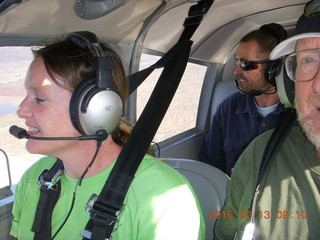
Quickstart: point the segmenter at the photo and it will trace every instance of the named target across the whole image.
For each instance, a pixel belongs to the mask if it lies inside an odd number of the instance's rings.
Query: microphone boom
[[[75,137],[34,137],[29,135],[25,129],[12,125],[9,129],[10,134],[14,136],[19,139],[23,139],[24,138],[28,139],[41,140],[93,140],[104,141],[108,136],[107,132],[106,131],[102,129],[97,131],[96,134],[97,135],[91,135]]]

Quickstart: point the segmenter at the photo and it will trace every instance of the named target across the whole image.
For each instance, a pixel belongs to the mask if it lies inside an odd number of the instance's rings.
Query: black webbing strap
[[[85,229],[82,233],[83,239],[89,239],[100,240],[109,239],[115,224],[121,211],[127,191],[142,160],[169,106],[179,84],[187,64],[192,44],[191,37],[199,25],[204,14],[206,13],[213,2],[213,0],[199,2],[197,5],[191,7],[189,11],[189,16],[184,24],[185,28],[177,44],[161,59],[155,64],[147,69],[140,72],[131,77],[130,92],[133,92],[156,67],[164,66],[162,73],[153,91],[147,104],[133,129],[114,166],[96,202],[94,202],[90,212],[90,219]]]
[[[186,40],[190,40],[196,30],[201,23],[202,19],[209,9],[213,2],[213,0],[204,0],[199,2],[195,5],[191,6],[188,13],[188,17],[185,20],[183,26],[184,26],[184,30],[176,44],[160,59],[156,63],[149,67],[145,69],[135,73],[129,76],[129,85],[130,93],[132,93],[155,69],[165,67],[168,63],[180,50],[183,44]]]
[[[264,152],[262,158],[260,166],[259,173],[255,189],[255,192],[252,199],[251,206],[249,210],[252,213],[251,218],[251,222],[255,222],[255,215],[257,211],[257,202],[259,197],[260,191],[260,184],[262,179],[267,173],[272,162],[276,156],[289,133],[296,122],[296,111],[292,108],[287,108],[283,114],[277,126],[272,133],[268,141]]]
[[[58,181],[62,171],[63,171],[63,165],[62,161],[58,159],[50,170],[44,170],[40,176],[39,176],[38,180],[40,184],[40,195],[32,228],[32,231],[35,232],[34,240],[51,240],[51,221],[53,209],[59,197],[61,189],[61,185],[60,181]]]
[[[262,159],[261,163],[257,182],[256,187],[259,185],[264,175],[267,171],[267,169],[279,151],[281,147],[287,136],[296,122],[296,113],[295,109],[291,108],[287,108],[284,113],[278,125],[274,130],[272,134],[267,143]]]
[[[109,176],[104,187],[99,196],[97,201],[93,205],[91,212],[91,216],[86,229],[87,234],[91,232],[91,235],[82,235],[87,239],[92,239],[97,240],[109,238],[122,208],[123,202],[129,187],[134,177],[136,171],[157,130],[178,86],[186,65],[189,56],[189,52],[192,42],[190,41],[185,46],[183,51],[178,55],[165,67],[149,100],[145,108],[130,135],[126,144],[123,148],[114,167]]]
[[[185,39],[187,40],[182,40],[178,42],[163,56],[154,64],[147,68],[133,74],[129,76],[130,89],[130,94],[134,91],[135,91],[138,86],[156,69],[160,68],[164,68],[182,49],[189,40],[190,39]]]

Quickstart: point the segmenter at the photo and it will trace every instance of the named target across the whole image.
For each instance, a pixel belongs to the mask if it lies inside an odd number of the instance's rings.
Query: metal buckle
[[[37,181],[40,185],[40,187],[42,186],[46,186],[48,190],[49,189],[53,189],[54,191],[53,187],[56,185],[63,173],[63,170],[58,170],[52,178],[48,180],[46,180],[44,179],[48,177],[47,173],[49,172],[46,168],[39,176],[37,179]]]
[[[90,218],[95,219],[93,218],[99,217],[105,219],[107,225],[111,225],[117,221],[122,209],[122,208],[119,210],[115,212],[110,209],[110,211],[106,211],[106,212],[96,209],[94,207],[95,202],[98,200],[98,196],[95,194],[93,194],[88,201],[85,207],[86,211],[89,212],[90,212]],[[116,210],[115,208],[114,210]]]
[[[96,209],[94,205],[98,199],[98,195],[94,194],[89,198],[89,199],[85,207],[85,210],[90,213],[90,217],[93,221],[96,219],[101,219],[105,221],[106,226],[110,226],[118,221],[119,216],[123,208],[123,205],[120,210],[114,212],[110,207],[110,211],[106,210],[105,212],[100,210]],[[81,236],[87,239],[91,239],[92,232],[88,229],[84,229],[81,234]],[[105,240],[108,240],[108,238],[105,238]]]
[[[90,213],[92,211],[94,203],[98,200],[98,195],[94,194],[92,194],[87,203],[85,207],[85,210]]]
[[[85,238],[86,239],[91,239],[92,233],[89,231],[85,229],[81,232],[81,237]],[[109,240],[109,238],[105,238],[105,240]],[[110,238],[111,240],[111,237]]]

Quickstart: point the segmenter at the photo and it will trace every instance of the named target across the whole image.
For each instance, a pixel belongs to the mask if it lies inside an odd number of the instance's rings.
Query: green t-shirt
[[[152,239],[204,239],[205,229],[205,225],[201,210],[191,187],[186,179],[180,174],[172,168],[164,163],[148,155],[146,155],[138,169],[124,201],[124,207],[112,234],[112,240],[137,239],[145,240]],[[34,234],[31,230],[39,197],[39,185],[36,180],[40,173],[45,169],[49,169],[54,163],[56,159],[51,157],[46,157],[41,159],[26,171],[16,188],[13,210],[13,214],[14,218],[12,223],[11,234],[21,240],[28,240],[33,239]],[[85,211],[85,206],[92,194],[99,194],[114,165],[114,163],[102,172],[94,176],[83,179],[81,186],[77,190],[74,207],[68,220],[55,239],[59,240],[71,239],[69,240],[83,239],[80,235],[89,220],[89,213]],[[61,191],[59,199],[53,211],[52,224],[52,235],[56,232],[66,217],[70,209],[74,191],[77,183],[77,179],[71,178],[64,173],[61,178]]]
[[[281,239],[285,240],[292,239],[318,239],[320,235],[320,161],[314,148],[302,132],[300,127],[298,126],[292,129],[276,157],[271,164],[270,169],[262,180],[260,186],[260,194],[257,203],[257,213],[254,217],[255,223],[255,239]],[[228,240],[233,238],[236,232],[243,230],[245,226],[250,220],[251,214],[251,204],[254,194],[261,161],[264,150],[272,131],[268,131],[255,139],[243,153],[236,164],[235,169],[232,175],[227,199],[224,207],[221,211],[225,212],[222,218],[218,219],[215,229],[216,239]]]

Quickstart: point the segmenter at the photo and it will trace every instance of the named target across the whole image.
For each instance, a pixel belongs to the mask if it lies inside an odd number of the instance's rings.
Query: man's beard
[[[300,124],[303,130],[310,142],[314,145],[316,149],[320,149],[320,133],[315,126],[313,121],[309,119],[303,114],[297,101],[295,99],[295,107],[297,110],[297,117]]]

